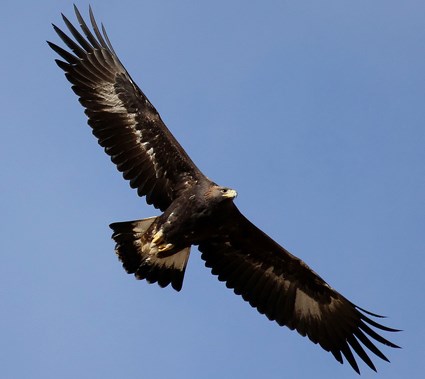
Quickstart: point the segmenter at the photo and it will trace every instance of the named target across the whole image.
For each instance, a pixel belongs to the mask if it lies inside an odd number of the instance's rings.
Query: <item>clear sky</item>
[[[204,173],[218,183],[238,189],[237,205],[254,223],[311,266],[335,288],[361,307],[390,317],[384,322],[405,332],[386,336],[404,348],[398,351],[382,347],[392,364],[377,360],[378,376],[361,363],[362,378],[420,378],[425,368],[424,315],[425,222],[425,2],[381,0],[279,1],[120,0],[91,2],[97,19],[105,24],[114,47],[128,70],[162,115],[166,123]],[[1,63],[0,105],[2,113],[0,146],[1,178],[0,333],[1,379],[31,378],[356,378],[354,371],[296,333],[268,321],[223,285],[205,268],[197,250],[193,250],[181,293],[140,282],[125,273],[116,257],[108,223],[141,218],[159,214],[132,191],[90,133],[82,109],[45,41],[60,42],[50,25],[51,21],[62,27],[61,11],[75,22],[71,1],[7,1],[2,2],[0,19]],[[77,1],[80,10],[87,17],[88,2]]]

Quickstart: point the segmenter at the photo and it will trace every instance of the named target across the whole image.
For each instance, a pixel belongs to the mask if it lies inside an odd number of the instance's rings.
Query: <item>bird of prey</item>
[[[50,46],[62,59],[55,62],[64,72],[86,113],[92,132],[123,176],[137,192],[139,196],[146,196],[146,201],[163,212],[160,216],[133,221],[114,223],[110,225],[116,245],[115,251],[127,272],[151,283],[157,282],[161,287],[171,286],[180,292],[191,246],[197,246],[206,265],[218,279],[269,319],[298,332],[331,353],[342,364],[344,357],[358,374],[359,370],[355,353],[372,369],[377,371],[369,355],[373,353],[384,360],[389,361],[375,344],[374,340],[393,348],[399,347],[380,335],[373,328],[389,332],[397,331],[377,323],[371,317],[382,317],[358,307],[330,286],[304,262],[286,250],[247,219],[234,204],[237,191],[216,184],[201,172],[168,129],[154,107],[126,70],[112,47],[103,25],[99,28],[90,9],[91,30],[75,6],[76,16],[82,33],[62,14],[69,35],[53,24],[54,29],[69,50],[48,42]]]

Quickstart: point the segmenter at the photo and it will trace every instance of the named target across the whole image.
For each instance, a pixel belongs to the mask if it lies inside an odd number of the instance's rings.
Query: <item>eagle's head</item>
[[[227,187],[217,186],[219,185],[212,185],[206,193],[206,195],[207,199],[211,202],[212,201],[218,203],[219,203],[225,200],[230,200],[234,199],[237,195],[236,191]]]

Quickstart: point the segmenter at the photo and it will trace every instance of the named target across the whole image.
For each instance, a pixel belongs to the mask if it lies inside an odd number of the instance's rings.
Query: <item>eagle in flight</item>
[[[75,6],[75,11],[82,35],[63,14],[62,17],[70,35],[53,25],[54,30],[69,49],[68,51],[48,41],[50,46],[62,59],[55,62],[64,72],[86,113],[92,132],[123,176],[137,192],[139,196],[146,196],[146,201],[163,212],[159,217],[110,224],[116,244],[115,251],[127,272],[151,283],[157,282],[162,288],[170,285],[177,291],[181,290],[185,271],[192,245],[197,245],[205,264],[219,279],[267,318],[298,332],[331,353],[342,364],[344,356],[355,371],[359,373],[355,353],[372,369],[376,371],[369,352],[388,362],[386,357],[376,346],[373,340],[394,348],[398,347],[370,327],[389,332],[397,331],[374,321],[371,317],[382,317],[358,307],[331,287],[305,263],[282,247],[249,221],[234,204],[236,191],[213,182],[200,171],[165,125],[157,111],[131,77],[117,56],[102,24],[100,32],[90,8],[91,31]]]

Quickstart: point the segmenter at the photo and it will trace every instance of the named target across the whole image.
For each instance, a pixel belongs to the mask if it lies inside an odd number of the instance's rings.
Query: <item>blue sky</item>
[[[130,73],[160,112],[165,122],[200,168],[216,182],[238,189],[237,205],[254,223],[307,263],[346,297],[366,309],[389,316],[385,323],[405,331],[389,337],[403,350],[382,349],[393,363],[376,361],[379,378],[419,377],[425,367],[424,329],[425,169],[425,37],[423,1],[252,1],[127,1],[91,2],[97,19],[106,25],[112,44]],[[132,191],[91,135],[83,111],[60,70],[53,63],[55,56],[44,41],[60,42],[49,23],[62,26],[61,11],[75,21],[71,1],[11,1],[2,4],[0,31],[2,54],[0,101],[2,112],[2,136],[0,140],[2,253],[0,257],[0,305],[2,314],[0,346],[1,378],[294,378],[357,378],[348,365],[340,366],[332,356],[293,332],[269,322],[210,274],[194,248],[188,268],[181,293],[140,282],[124,272],[114,253],[108,223],[152,216],[158,213]],[[362,378],[378,377],[362,364]],[[86,17],[89,3],[80,0],[77,4]]]

